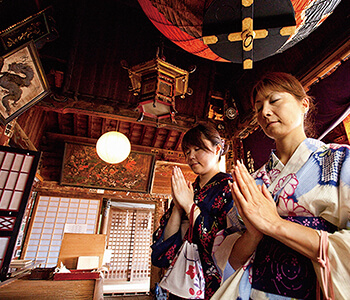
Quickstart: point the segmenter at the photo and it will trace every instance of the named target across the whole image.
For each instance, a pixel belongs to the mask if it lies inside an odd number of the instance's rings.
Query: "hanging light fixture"
[[[142,121],[144,116],[158,119],[171,118],[172,122],[175,122],[175,115],[177,112],[175,108],[175,100],[177,96],[184,98],[186,94],[191,95],[193,91],[188,87],[189,73],[195,72],[195,66],[189,71],[184,70],[165,61],[164,55],[159,55],[159,48],[156,57],[156,59],[133,66],[129,68],[126,61],[121,61],[122,68],[129,70],[128,71],[132,86],[130,89],[138,99],[139,104],[137,110],[141,113],[137,121]]]
[[[99,157],[104,161],[108,163],[114,164],[119,163],[125,160],[129,155],[131,150],[131,146],[130,142],[127,137],[123,134],[119,132],[115,131],[109,131],[111,132],[104,133],[98,140],[96,144],[96,150]]]

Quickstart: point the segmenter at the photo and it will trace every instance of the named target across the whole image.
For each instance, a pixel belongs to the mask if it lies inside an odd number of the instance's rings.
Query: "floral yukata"
[[[314,139],[306,139],[299,146],[286,165],[282,164],[273,152],[266,164],[253,174],[258,185],[265,184],[275,200],[278,212],[283,218],[318,230],[327,231],[329,243],[328,253],[335,299],[350,299],[350,265],[348,261],[350,256],[350,147],[346,145],[326,144]],[[212,299],[316,299],[317,278],[320,282],[320,265],[274,239],[265,235],[254,253],[240,271],[239,281],[234,281],[235,276],[230,277],[224,285]],[[231,250],[235,242],[243,232],[237,231],[225,237],[223,232],[219,233],[215,243],[220,245],[213,252],[214,258],[221,272],[234,271],[227,262]],[[233,216],[231,221],[236,222],[237,215],[230,212],[227,216]]]
[[[227,212],[231,209],[233,204],[231,192],[227,182],[232,180],[231,175],[224,173],[218,173],[204,186],[200,190],[199,185],[199,178],[193,183],[194,193],[194,202],[200,209],[200,214],[196,219],[193,228],[193,243],[197,244],[205,279],[205,299],[209,299],[219,287],[221,282],[221,276],[216,268],[211,255],[213,242],[216,234],[227,226],[226,221]],[[152,262],[155,266],[168,268],[182,244],[183,240],[181,233],[181,229],[165,241],[163,241],[164,231],[171,214],[173,206],[171,206],[161,219],[160,226],[153,235],[154,244],[152,246]],[[187,232],[183,238],[187,239]],[[182,217],[187,219],[186,216]]]

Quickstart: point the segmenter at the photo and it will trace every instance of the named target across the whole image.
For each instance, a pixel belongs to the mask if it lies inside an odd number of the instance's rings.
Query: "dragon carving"
[[[5,90],[5,94],[2,98],[2,104],[5,108],[7,114],[10,115],[11,111],[10,101],[12,101],[12,105],[16,106],[18,101],[19,101],[23,92],[21,88],[25,87],[29,87],[34,77],[34,72],[31,66],[24,63],[12,63],[8,65],[8,71],[1,71],[4,64],[4,61],[2,57],[0,57],[0,86]]]

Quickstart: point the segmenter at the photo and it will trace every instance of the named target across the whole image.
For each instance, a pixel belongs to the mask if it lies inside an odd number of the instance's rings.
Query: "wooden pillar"
[[[8,146],[10,140],[14,132],[15,124],[16,124],[16,120],[12,120],[12,121],[8,123],[5,125],[1,125],[0,128],[0,145],[4,146]]]
[[[104,199],[104,206],[101,223],[101,228],[100,233],[103,234],[107,234],[108,221],[109,217],[110,208],[111,204],[111,200],[109,199]]]
[[[350,113],[343,121],[343,123],[347,137],[349,142],[350,142]]]

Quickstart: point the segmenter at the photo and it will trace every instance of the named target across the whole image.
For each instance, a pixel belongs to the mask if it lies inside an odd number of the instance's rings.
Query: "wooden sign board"
[[[102,265],[105,248],[106,238],[106,234],[90,234],[64,233],[57,265],[60,268],[61,262],[69,269],[76,269],[79,256],[99,256],[99,267],[103,266]]]
[[[182,171],[186,179],[191,182],[194,182],[197,176],[191,169],[187,164],[185,164],[163,161],[156,161],[154,170],[153,175],[151,194],[156,194],[171,195],[171,177],[174,166],[178,166]]]

